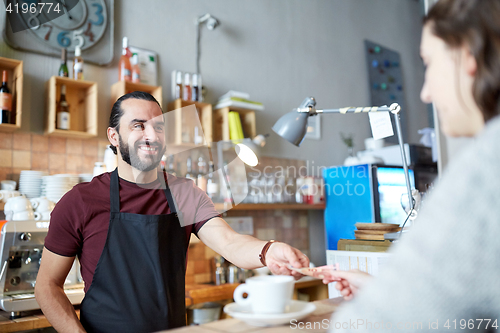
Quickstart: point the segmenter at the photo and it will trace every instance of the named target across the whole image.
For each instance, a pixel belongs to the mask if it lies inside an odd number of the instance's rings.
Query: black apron
[[[117,168],[111,173],[110,192],[111,207],[109,227],[105,246],[96,267],[91,285],[81,305],[80,320],[87,332],[132,333],[151,332],[185,326],[185,275],[186,253],[188,245],[184,228],[180,225],[171,193],[165,176],[165,195],[172,214],[144,215],[120,212],[119,183]]]

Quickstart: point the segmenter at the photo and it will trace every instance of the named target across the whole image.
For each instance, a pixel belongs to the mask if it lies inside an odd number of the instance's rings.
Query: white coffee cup
[[[16,187],[16,182],[12,180],[2,180],[1,183],[1,189],[3,190],[14,191]]]
[[[37,197],[39,198],[34,198],[30,199],[30,201],[35,211],[43,213],[44,212],[50,212],[54,209],[55,204],[47,198],[45,197]]]
[[[41,220],[42,216],[42,214],[37,212],[29,211],[23,211],[19,212],[14,212],[12,215],[12,216],[11,220],[16,221],[40,220]]]
[[[5,203],[9,198],[13,197],[20,196],[20,192],[11,190],[0,190],[0,200],[3,200]]]
[[[40,220],[43,221],[50,221],[50,216],[51,212],[50,211],[47,211],[43,212],[34,212],[37,213],[41,214],[41,216]],[[36,220],[36,217],[35,218]]]
[[[95,165],[93,171],[93,177],[94,177],[106,172],[106,165],[104,163],[100,162],[95,162]]]
[[[33,209],[30,201],[23,195],[24,196],[18,196],[9,198],[6,203],[3,210],[8,211],[18,212],[27,211],[33,211]]]
[[[243,306],[250,306],[253,313],[268,314],[284,313],[289,305],[292,299],[295,281],[292,276],[283,276],[278,275],[274,276],[260,276],[248,278],[245,283],[238,286],[235,290],[233,296],[236,303]],[[243,298],[244,293],[248,294],[247,298]]]

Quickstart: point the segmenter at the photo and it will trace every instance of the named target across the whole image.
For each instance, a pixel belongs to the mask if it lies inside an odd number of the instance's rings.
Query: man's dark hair
[[[121,107],[122,102],[128,99],[137,99],[155,102],[157,103],[161,111],[161,107],[158,101],[150,94],[146,92],[138,91],[133,92],[129,93],[122,96],[116,101],[112,107],[108,127],[115,128],[118,133],[119,131],[119,126],[120,120],[123,115],[123,110]],[[111,145],[110,147],[116,156],[117,153],[117,148]]]

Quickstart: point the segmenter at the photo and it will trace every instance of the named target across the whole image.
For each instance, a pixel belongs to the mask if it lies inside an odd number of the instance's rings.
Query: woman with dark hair
[[[411,331],[458,331],[469,330],[477,332],[497,330],[500,323],[500,289],[497,284],[500,273],[500,208],[500,76],[500,0],[440,0],[430,11],[424,22],[421,46],[421,55],[426,66],[425,81],[421,93],[422,102],[435,104],[443,132],[450,137],[475,137],[475,142],[450,164],[435,189],[429,195],[414,228],[391,248],[392,258],[376,278],[358,271],[336,272],[336,287],[346,299],[353,299],[335,313],[329,327],[335,331]],[[323,280],[331,283],[334,278]]]

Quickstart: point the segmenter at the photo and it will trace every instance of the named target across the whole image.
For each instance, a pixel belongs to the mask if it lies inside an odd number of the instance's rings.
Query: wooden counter
[[[186,306],[207,302],[219,301],[232,299],[234,290],[240,284],[225,284],[220,286],[199,284],[200,285],[186,285],[186,290],[185,294]],[[0,311],[0,333],[7,332],[15,332],[50,327],[50,324],[40,310],[23,312],[23,317],[11,320],[8,312]],[[321,280],[308,277],[305,277],[295,283],[295,290],[305,290],[316,287],[327,288],[323,285]],[[79,309],[76,309],[77,314],[79,317]]]
[[[10,313],[2,311],[0,311],[0,332],[15,332],[29,330],[44,328],[51,326],[45,316],[38,309],[33,311],[23,312],[24,316],[20,318],[12,320],[9,317]],[[80,309],[77,309],[76,312],[79,318],[80,313]]]
[[[219,301],[220,300],[232,299],[234,291],[239,284],[226,284],[218,286],[214,285],[205,285],[201,284],[199,285],[186,285],[186,306],[207,302]]]
[[[311,314],[305,318],[297,322],[297,326],[286,325],[263,328],[251,326],[237,319],[225,319],[198,326],[189,326],[173,330],[163,331],[161,332],[182,333],[186,332],[195,333],[242,333],[240,332],[250,333],[254,332],[263,333],[271,332],[276,333],[281,333],[301,331],[318,333],[327,332],[328,328],[326,324],[330,324],[328,320],[332,314],[343,301],[341,297],[312,302],[316,305],[316,310]]]

